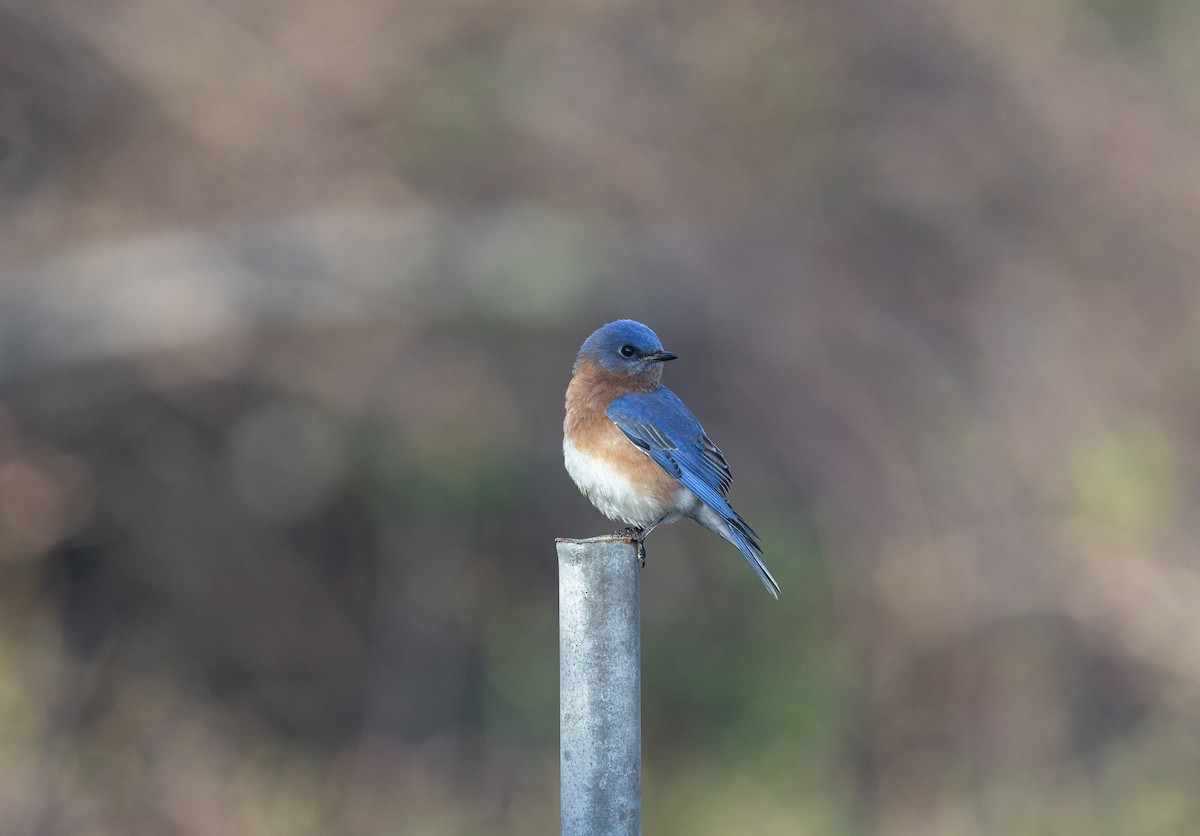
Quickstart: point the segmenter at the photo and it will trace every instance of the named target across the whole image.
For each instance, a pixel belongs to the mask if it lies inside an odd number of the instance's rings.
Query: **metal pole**
[[[557,539],[560,603],[560,698],[561,836],[641,836],[640,596],[637,546],[615,535],[583,540]]]

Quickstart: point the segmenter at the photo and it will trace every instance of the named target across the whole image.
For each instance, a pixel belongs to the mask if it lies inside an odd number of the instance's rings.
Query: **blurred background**
[[[558,832],[557,593],[553,538],[611,532],[561,468],[561,401],[576,348],[595,327],[621,316],[646,321],[680,357],[666,373],[734,465],[733,502],[761,533],[784,596],[773,602],[733,548],[690,523],[656,531],[643,577],[645,832],[655,834],[1138,834],[1200,833],[1200,176],[1200,6],[1189,0],[608,2],[345,0],[0,0],[0,832],[22,836],[525,834]]]

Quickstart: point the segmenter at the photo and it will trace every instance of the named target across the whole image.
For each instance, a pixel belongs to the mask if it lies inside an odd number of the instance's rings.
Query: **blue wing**
[[[728,538],[743,554],[772,594],[778,597],[778,586],[761,560],[762,550],[760,538],[726,501],[725,496],[731,484],[731,473],[723,454],[707,436],[696,418],[677,396],[667,388],[661,387],[652,392],[627,394],[612,401],[605,412],[631,442],[648,454],[655,462],[697,496],[725,524],[726,530],[716,532]]]

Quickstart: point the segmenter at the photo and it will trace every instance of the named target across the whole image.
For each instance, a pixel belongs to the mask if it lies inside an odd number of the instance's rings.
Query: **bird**
[[[644,539],[658,526],[687,516],[731,543],[740,551],[773,598],[779,598],[779,586],[764,563],[761,539],[725,499],[731,484],[731,471],[724,456],[683,401],[661,383],[664,363],[679,356],[665,349],[655,332],[640,322],[624,318],[601,326],[584,341],[573,364],[571,379],[566,392],[563,448],[565,468],[582,493],[609,519],[629,526],[623,533],[637,544],[644,565]]]

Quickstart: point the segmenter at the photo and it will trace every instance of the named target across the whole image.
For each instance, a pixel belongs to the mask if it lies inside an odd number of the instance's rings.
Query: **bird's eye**
[[[630,358],[634,356],[637,350],[631,345],[627,344],[621,347],[619,351],[622,356],[626,358]]]

